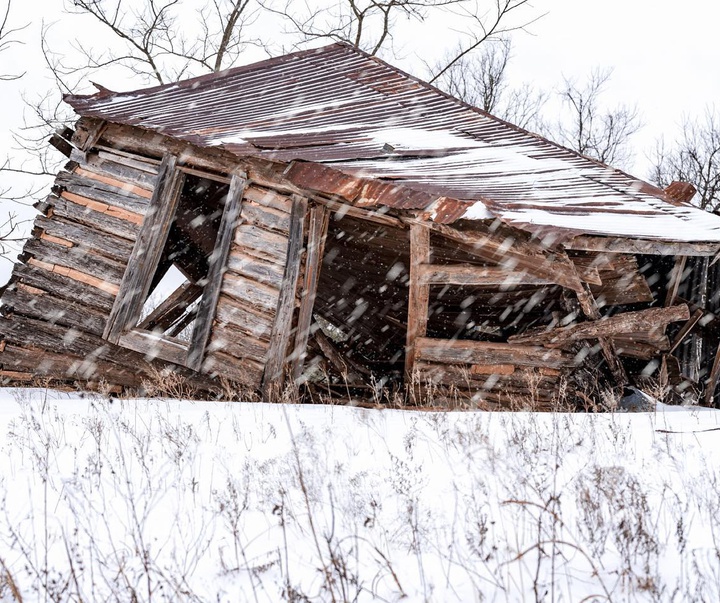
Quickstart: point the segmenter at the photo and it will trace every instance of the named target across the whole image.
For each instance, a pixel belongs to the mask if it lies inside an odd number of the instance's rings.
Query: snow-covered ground
[[[107,399],[35,389],[0,389],[0,601],[271,601],[719,601],[720,593],[720,416],[717,411],[659,406],[653,414],[551,414],[372,410],[349,407]]]

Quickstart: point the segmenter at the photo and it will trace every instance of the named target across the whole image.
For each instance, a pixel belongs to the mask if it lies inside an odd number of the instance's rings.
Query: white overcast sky
[[[645,156],[653,148],[655,139],[663,135],[669,140],[676,136],[682,117],[702,114],[706,106],[716,104],[720,107],[720,44],[717,29],[720,25],[720,0],[609,0],[534,0],[535,14],[548,13],[530,28],[531,33],[516,33],[513,38],[513,61],[510,68],[510,75],[514,83],[528,82],[547,90],[557,87],[564,77],[583,79],[595,67],[615,69],[607,91],[607,100],[614,103],[636,104],[645,125],[635,140],[636,160],[630,171],[641,177],[647,177],[648,166]],[[14,0],[13,24],[29,23],[28,28],[18,34],[25,44],[0,55],[0,73],[27,71],[25,77],[15,82],[0,82],[2,110],[0,114],[0,158],[13,152],[10,132],[21,127],[23,122],[22,94],[34,98],[50,87],[38,47],[42,22],[57,22],[53,29],[55,35],[74,36],[81,32],[77,21],[70,27],[64,26],[60,0]],[[424,29],[422,46],[443,45],[443,36]],[[125,89],[127,85],[96,73],[93,79],[113,89]],[[0,258],[0,282],[4,282],[10,266]],[[398,66],[417,72],[407,66],[412,57],[410,52]],[[7,202],[0,201],[0,217],[11,209]],[[85,30],[81,34],[101,41],[102,37]]]

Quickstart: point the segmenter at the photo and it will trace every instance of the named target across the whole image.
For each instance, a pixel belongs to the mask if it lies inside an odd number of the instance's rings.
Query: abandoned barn
[[[706,286],[720,247],[720,218],[692,207],[693,186],[674,182],[666,191],[580,155],[465,104],[351,46],[335,44],[185,81],[128,93],[100,92],[65,98],[80,117],[75,126],[56,134],[50,142],[70,158],[48,197],[36,206],[41,211],[2,297],[0,373],[7,380],[36,378],[134,388],[159,371],[171,370],[205,393],[227,383],[271,397],[288,388],[317,388],[339,395],[415,390],[408,385],[484,407],[517,403],[548,407],[560,397],[588,401],[602,388],[656,385],[710,403],[719,374],[717,296]]]

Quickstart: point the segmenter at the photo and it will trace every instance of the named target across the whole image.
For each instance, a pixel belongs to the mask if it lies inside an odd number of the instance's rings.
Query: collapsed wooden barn
[[[340,395],[391,389],[407,391],[410,383],[481,405],[533,402],[536,407],[550,406],[560,395],[588,400],[600,388],[655,380],[711,399],[720,366],[698,367],[697,341],[714,355],[720,341],[706,296],[698,295],[692,257],[709,266],[720,249],[720,218],[691,207],[692,185],[675,183],[665,191],[566,149],[469,106],[351,46],[336,44],[182,82],[133,92],[66,97],[81,119],[50,141],[71,160],[56,179],[2,297],[0,373],[6,380],[45,376],[57,380],[137,387],[159,370],[173,370],[202,392],[217,388],[221,378],[272,398],[285,388],[316,382]],[[169,272],[181,275],[172,291],[167,288]]]

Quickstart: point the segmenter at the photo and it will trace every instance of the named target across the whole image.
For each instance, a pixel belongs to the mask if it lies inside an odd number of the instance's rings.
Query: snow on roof
[[[581,155],[467,105],[369,55],[347,45],[339,43],[181,82],[129,93],[66,97],[80,115],[141,127],[202,146],[220,146],[239,156],[255,156],[283,162],[301,161],[318,163],[350,175],[395,183],[399,195],[382,198],[380,203],[393,207],[409,207],[400,197],[404,188],[471,204],[462,217],[469,219],[486,219],[491,216],[528,231],[553,227],[573,232],[675,241],[720,242],[720,218],[685,204],[670,203],[661,189]]]

